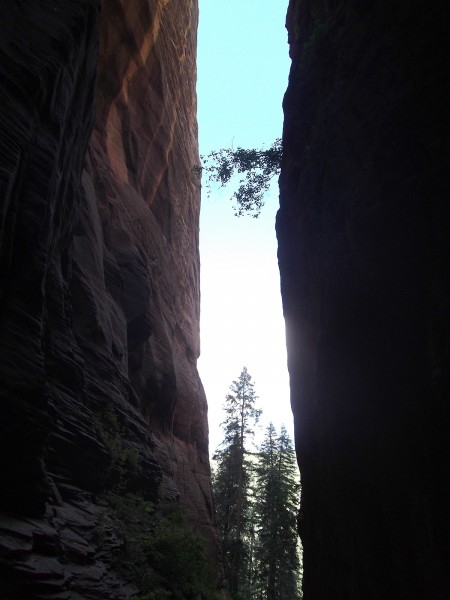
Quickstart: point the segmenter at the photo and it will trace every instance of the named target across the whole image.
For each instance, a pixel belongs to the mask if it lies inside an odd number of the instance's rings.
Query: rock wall
[[[213,558],[217,548],[211,494],[205,395],[195,366],[199,351],[199,280],[198,225],[200,190],[191,168],[198,163],[196,111],[196,32],[198,13],[197,0],[103,0],[101,8],[97,0],[55,0],[36,3],[32,0],[0,7],[1,134],[0,139],[1,191],[0,220],[0,510],[0,574],[4,598],[129,598],[138,588],[116,573],[114,557],[123,542],[110,527],[108,543],[99,540],[98,527],[109,503],[104,491],[134,492],[155,503],[160,496],[180,499],[193,526],[204,535]]]
[[[413,598],[440,600],[450,597],[449,564],[449,453],[450,207],[448,200],[448,115],[447,58],[448,4],[442,1],[316,2],[312,0],[291,0],[287,17],[292,65],[285,100],[284,147],[277,228],[283,301],[286,323],[292,406],[295,417],[296,443],[302,477],[302,497],[299,527],[304,546],[304,600],[405,600]]]

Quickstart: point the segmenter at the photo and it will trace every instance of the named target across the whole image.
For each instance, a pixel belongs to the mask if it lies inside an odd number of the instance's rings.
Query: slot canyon
[[[208,449],[207,403],[196,365],[200,350],[199,178],[192,169],[199,164],[196,103],[197,0],[23,0],[0,3],[0,587],[1,600],[58,600],[156,598],[143,595],[142,555],[136,530],[148,522],[147,508],[179,502],[189,523],[205,543],[217,598],[228,599],[221,568]],[[303,600],[448,600],[450,596],[450,429],[449,425],[450,357],[450,208],[448,184],[448,49],[449,7],[447,2],[290,0],[286,23],[292,64],[284,100],[283,154],[280,179],[280,204],[276,227],[296,448],[303,482],[298,522],[304,550]]]

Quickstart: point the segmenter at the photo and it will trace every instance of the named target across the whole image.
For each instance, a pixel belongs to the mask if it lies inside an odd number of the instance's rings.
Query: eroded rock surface
[[[288,90],[285,97],[284,154],[280,183],[281,196],[277,227],[282,290],[288,340],[288,357],[297,446],[302,477],[300,531],[304,546],[304,600],[405,600],[413,598],[440,600],[450,597],[449,564],[449,446],[450,216],[448,188],[448,119],[447,56],[448,4],[444,2],[321,2],[291,0],[287,19],[292,61]]]
[[[198,239],[199,186],[191,168],[198,163],[195,89],[197,6],[196,0],[106,0],[101,4],[95,0],[57,0],[42,3],[22,2],[0,7],[1,136],[0,321],[1,384],[0,461],[0,567],[4,598],[129,598],[137,589],[118,574],[113,556],[123,542],[112,533],[100,541],[97,528],[107,509],[106,488],[140,494],[145,500],[156,502],[159,493],[181,499],[191,522],[207,540],[212,556],[216,551],[211,494],[205,395],[195,367],[199,349],[199,272]]]

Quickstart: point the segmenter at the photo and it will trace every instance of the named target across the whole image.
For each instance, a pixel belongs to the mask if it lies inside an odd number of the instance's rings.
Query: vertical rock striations
[[[449,564],[449,372],[450,213],[448,199],[448,99],[445,40],[448,29],[448,3],[438,0],[430,4],[412,1],[363,3],[352,1],[341,3],[291,0],[287,18],[292,65],[284,106],[285,117],[280,209],[277,220],[282,293],[286,321],[291,393],[303,487],[300,531],[304,546],[304,600],[405,600],[413,598],[440,600],[450,597]]]
[[[113,0],[104,3],[100,31],[100,54],[97,88],[96,120],[89,150],[85,180],[86,198],[75,240],[74,268],[79,316],[76,320],[78,343],[90,352],[99,352],[98,361],[102,362],[105,344],[113,357],[112,363],[123,369],[132,391],[129,401],[151,426],[164,467],[164,476],[174,480],[180,494],[196,521],[205,526],[211,521],[207,418],[206,400],[196,367],[199,350],[199,277],[198,224],[201,191],[191,169],[198,163],[196,108],[196,35],[198,16],[197,2],[193,0],[177,3],[171,1],[135,2]],[[93,381],[97,378],[96,359],[90,362]],[[91,255],[99,257],[96,265],[90,259]],[[91,343],[98,336],[100,344]]]
[[[54,0],[38,3],[27,1],[0,8],[1,133],[0,138],[1,185],[0,224],[0,476],[0,572],[4,598],[128,598],[138,587],[127,582],[114,559],[124,547],[108,509],[107,489],[137,494],[154,503],[160,494],[181,500],[192,523],[207,540],[212,555],[216,547],[211,501],[206,402],[195,364],[199,353],[199,277],[198,232],[199,190],[191,168],[198,162],[195,89],[197,0],[104,0],[101,9],[98,0]]]

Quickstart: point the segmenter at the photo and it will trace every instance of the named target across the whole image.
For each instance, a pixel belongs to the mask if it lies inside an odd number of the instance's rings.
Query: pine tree
[[[221,538],[225,572],[233,600],[248,599],[250,559],[252,542],[251,508],[249,498],[249,489],[252,469],[248,456],[248,445],[254,434],[253,428],[262,412],[255,408],[256,396],[251,378],[245,366],[239,377],[230,387],[231,393],[227,395],[224,407],[226,417],[223,424],[224,432],[224,440],[214,457],[218,464],[214,482],[217,516]]]
[[[299,589],[299,569],[300,571],[296,518],[299,496],[299,487],[295,454],[291,440],[284,426],[278,437],[272,422],[267,429],[265,438],[260,449],[258,466],[256,472],[255,510],[256,516],[257,540],[255,549],[256,567],[256,583],[254,597],[260,600],[296,600],[301,597]]]

